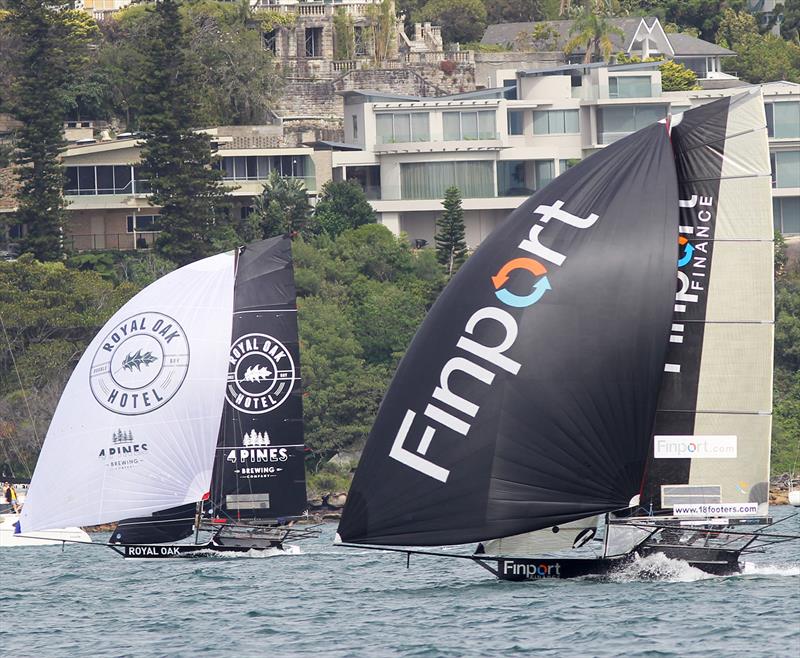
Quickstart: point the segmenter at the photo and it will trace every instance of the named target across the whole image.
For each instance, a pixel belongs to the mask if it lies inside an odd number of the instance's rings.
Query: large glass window
[[[508,161],[498,161],[497,166],[498,196],[528,196],[549,183],[554,177],[554,160],[510,160]]]
[[[102,166],[74,166],[65,168],[65,174],[64,195],[91,195],[132,194],[132,165],[104,165]]]
[[[649,76],[613,76],[609,78],[609,98],[625,98],[648,97],[652,96],[651,84],[651,80]]]
[[[453,162],[401,163],[401,199],[439,199],[444,197],[445,190],[452,185],[458,187],[463,198],[494,197],[493,182],[493,163],[489,161]]]
[[[310,161],[310,157],[305,155],[297,155],[293,156],[227,156],[221,157],[215,166],[223,171],[223,180],[264,180],[268,178],[271,171],[276,170],[281,176],[290,177],[305,177],[313,171],[313,165]]]
[[[578,110],[551,110],[547,111],[534,111],[533,115],[534,119],[534,134],[563,134],[567,133],[572,134],[579,133]]]
[[[376,122],[377,140],[379,144],[430,141],[429,122],[429,114],[425,112],[416,112],[414,113],[380,113],[376,115]]]
[[[773,206],[774,228],[786,235],[800,235],[800,197],[773,197]]]
[[[495,110],[489,111],[449,111],[443,113],[443,137],[445,141],[486,139],[497,139],[495,119]]]
[[[800,102],[777,102],[775,103],[766,103],[765,106],[768,130],[768,136],[779,139],[784,138],[800,138]]]
[[[626,135],[649,125],[665,117],[666,113],[666,107],[661,105],[649,105],[634,106],[624,105],[598,108],[598,121],[599,143],[604,144],[609,144]]]
[[[157,223],[160,218],[160,215],[136,215],[136,216],[127,216],[127,232],[131,233],[135,231],[143,232],[156,231],[160,230]]]
[[[507,113],[508,131],[509,135],[524,135],[524,111],[520,110],[508,110]]]
[[[770,154],[772,174],[772,186],[778,188],[791,188],[800,187],[800,151],[779,151]]]

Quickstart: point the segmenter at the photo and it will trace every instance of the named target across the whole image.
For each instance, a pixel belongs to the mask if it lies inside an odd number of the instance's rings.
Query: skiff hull
[[[72,527],[39,531],[24,535],[16,534],[15,525],[19,520],[19,516],[15,514],[2,514],[0,518],[0,548],[58,545],[64,542],[78,542],[91,543],[91,538],[85,531],[77,527]]]

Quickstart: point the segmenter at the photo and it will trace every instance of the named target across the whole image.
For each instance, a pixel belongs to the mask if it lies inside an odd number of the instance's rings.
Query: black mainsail
[[[384,545],[434,545],[464,543],[531,531],[626,507],[640,491],[669,337],[676,270],[678,194],[672,150],[665,125],[659,123],[625,138],[580,163],[529,199],[495,230],[455,276],[430,311],[400,365],[380,409],[356,473],[338,531],[344,542]]]
[[[275,519],[301,514],[306,508],[302,406],[296,302],[290,237],[278,237],[249,245],[240,251],[235,274],[233,324],[226,392],[211,486],[211,503],[218,518],[238,520]]]
[[[671,130],[680,194],[679,260],[670,339],[642,503],[645,509],[664,513],[725,510],[722,516],[767,514],[771,420],[773,318],[773,232],[766,118],[758,89],[734,97],[721,99],[687,112]]]

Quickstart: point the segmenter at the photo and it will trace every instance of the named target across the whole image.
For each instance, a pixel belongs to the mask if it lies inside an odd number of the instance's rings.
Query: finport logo
[[[511,258],[489,277],[498,305],[487,305],[478,309],[466,320],[463,332],[454,346],[460,351],[443,365],[438,381],[422,413],[426,419],[424,427],[417,427],[416,432],[421,431],[416,448],[408,449],[405,442],[414,443],[409,437],[418,412],[411,409],[407,410],[397,431],[389,453],[389,457],[433,479],[446,483],[449,476],[449,470],[425,457],[438,431],[447,430],[467,437],[481,405],[456,394],[451,388],[451,378],[454,373],[467,375],[488,386],[492,385],[498,369],[516,376],[523,365],[506,354],[516,341],[519,331],[517,320],[508,309],[522,309],[540,302],[552,288],[548,275],[548,266],[562,267],[567,257],[542,242],[541,234],[553,219],[580,230],[592,227],[599,220],[599,215],[591,213],[584,217],[573,214],[563,209],[564,201],[557,200],[550,204],[540,204],[531,214],[538,217],[528,228],[528,234],[517,245],[526,255]],[[511,273],[522,270],[534,278],[529,292],[513,292],[506,287]],[[476,329],[479,324],[494,326],[501,330],[502,338],[498,344],[486,344],[477,340]]]
[[[540,563],[540,564],[524,562],[519,562],[511,560],[504,560],[502,564],[502,574],[505,576],[511,576],[522,577],[529,580],[549,578],[561,578],[560,571],[560,563]]]
[[[660,459],[669,458],[689,458],[693,459],[704,458],[724,459],[726,458],[733,459],[737,458],[737,435],[711,435],[707,436],[695,435],[690,436],[656,435],[654,439],[654,458]]]

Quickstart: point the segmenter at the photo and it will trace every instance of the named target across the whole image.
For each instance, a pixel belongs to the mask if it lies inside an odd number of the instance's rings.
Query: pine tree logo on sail
[[[138,415],[151,412],[165,405],[179,390],[185,378],[189,364],[189,345],[184,330],[178,322],[165,314],[154,312],[144,312],[121,321],[106,336],[94,356],[90,370],[90,387],[95,398],[103,407],[117,414]]]
[[[296,369],[291,354],[283,344],[269,335],[258,333],[252,333],[241,337],[235,341],[230,350],[228,382],[226,390],[227,401],[234,408],[242,412],[252,414],[263,414],[277,408],[288,398],[294,387]]]

